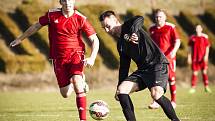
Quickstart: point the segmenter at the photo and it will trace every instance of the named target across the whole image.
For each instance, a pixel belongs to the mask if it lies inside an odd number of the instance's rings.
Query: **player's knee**
[[[60,92],[63,98],[67,98],[72,94],[67,91],[63,91],[61,90]]]
[[[193,75],[197,76],[198,75],[198,71],[193,71]]]
[[[151,90],[151,97],[155,100],[159,99],[164,93],[164,91],[162,87],[158,86],[154,87],[152,87]]]
[[[84,81],[82,77],[83,76],[76,75],[78,76],[76,76],[72,78],[74,83],[74,86],[76,93],[83,92],[84,92]]]
[[[68,98],[70,95],[66,93],[61,93],[62,97],[64,98]]]
[[[68,85],[64,87],[60,88],[60,92],[62,96],[62,97],[67,98],[70,96],[73,91],[73,85],[71,84],[69,85]]]
[[[118,88],[118,94],[129,94],[129,92],[125,86],[124,85],[120,85]]]
[[[171,77],[167,80],[170,82],[171,82],[175,81],[175,77]]]
[[[207,70],[205,68],[203,71],[203,74],[207,74]]]

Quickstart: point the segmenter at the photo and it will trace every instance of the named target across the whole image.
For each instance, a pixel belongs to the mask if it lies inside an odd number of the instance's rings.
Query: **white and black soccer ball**
[[[108,117],[109,113],[110,112],[109,107],[107,103],[101,100],[97,100],[95,101],[90,104],[89,111],[91,117],[96,120],[102,120]]]

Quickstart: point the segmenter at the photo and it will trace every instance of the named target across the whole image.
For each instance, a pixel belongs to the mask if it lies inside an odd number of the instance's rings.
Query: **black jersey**
[[[157,64],[168,63],[168,61],[165,56],[161,51],[158,46],[154,43],[150,36],[144,31],[143,26],[143,20],[144,20],[142,16],[136,16],[123,23],[121,30],[121,34],[119,40],[117,44],[117,48],[120,56],[120,60],[119,79],[119,83],[125,79],[128,75],[129,67],[130,69],[130,63],[132,59],[136,64],[138,68],[138,70],[149,71]],[[132,33],[136,33],[139,39],[139,43],[137,44],[135,44],[129,41],[129,39]]]

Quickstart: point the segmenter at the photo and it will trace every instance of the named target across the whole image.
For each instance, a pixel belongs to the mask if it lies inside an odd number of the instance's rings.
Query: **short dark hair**
[[[116,16],[115,15],[114,11],[109,10],[104,12],[100,15],[99,19],[100,21],[104,21],[105,18],[111,16],[112,15]]]

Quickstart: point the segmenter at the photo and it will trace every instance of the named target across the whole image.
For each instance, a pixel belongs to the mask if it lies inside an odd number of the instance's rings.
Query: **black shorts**
[[[138,70],[134,72],[125,79],[124,81],[130,81],[134,82],[138,84],[139,90],[137,91],[144,90],[146,88],[150,89],[155,86],[159,86],[163,87],[164,91],[165,92],[166,92],[168,79],[168,65],[166,64],[159,64],[155,65],[146,70]]]

